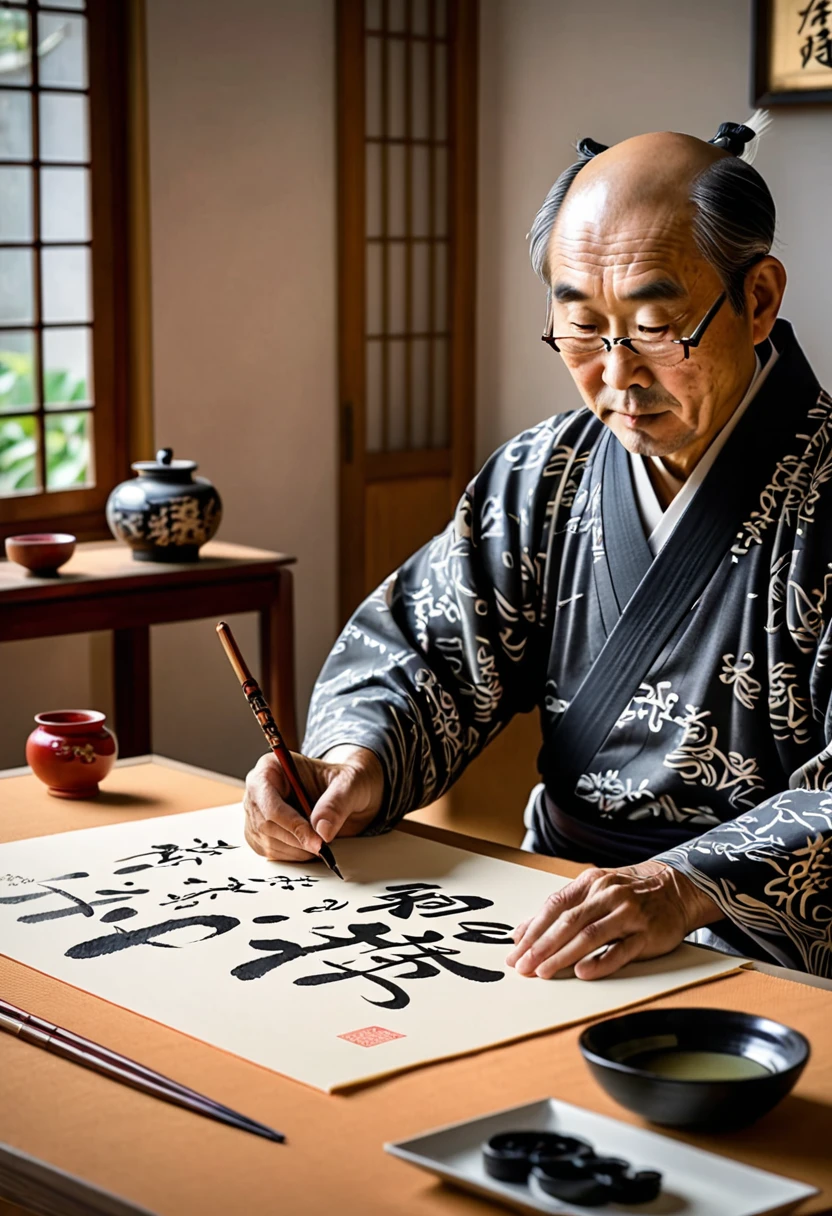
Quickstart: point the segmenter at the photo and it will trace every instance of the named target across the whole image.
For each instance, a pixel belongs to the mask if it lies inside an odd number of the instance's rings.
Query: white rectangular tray
[[[742,1164],[638,1127],[553,1099],[546,1099],[433,1130],[411,1139],[384,1145],[386,1151],[451,1183],[524,1212],[584,1216],[593,1212],[664,1216],[770,1216],[791,1211],[799,1202],[818,1192],[815,1187]],[[558,1201],[522,1185],[498,1181],[487,1174],[482,1163],[481,1144],[498,1132],[521,1129],[559,1131],[588,1139],[599,1154],[625,1157],[637,1169],[658,1169],[663,1173],[662,1194],[649,1204],[636,1205],[609,1204],[595,1209]]]

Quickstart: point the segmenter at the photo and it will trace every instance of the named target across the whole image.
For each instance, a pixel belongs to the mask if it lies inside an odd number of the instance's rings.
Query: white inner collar
[[[709,446],[688,478],[683,483],[668,471],[660,457],[643,457],[629,453],[629,457],[638,509],[650,549],[654,556],[660,551],[704,480],[719,453],[743,414],[761,387],[779,355],[772,343],[770,356],[764,366],[756,354],[756,367],[747,391],[728,421]],[[655,490],[647,465],[649,459],[660,478],[669,487],[674,489],[675,496],[665,511]]]

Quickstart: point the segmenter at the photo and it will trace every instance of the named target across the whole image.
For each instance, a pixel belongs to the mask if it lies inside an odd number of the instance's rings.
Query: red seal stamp
[[[370,1026],[337,1036],[340,1038],[363,1047],[370,1047],[406,1037],[403,1035],[378,1026]]]

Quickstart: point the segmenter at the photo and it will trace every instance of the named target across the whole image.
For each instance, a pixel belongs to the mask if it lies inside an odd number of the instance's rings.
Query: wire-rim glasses
[[[638,338],[620,337],[609,339],[599,335],[580,336],[576,335],[554,336],[551,332],[551,292],[547,306],[547,332],[542,335],[542,340],[568,361],[577,361],[604,352],[609,352],[616,344],[656,364],[674,365],[690,358],[690,349],[698,347],[709,325],[727,298],[727,293],[723,292],[714,303],[690,336],[672,339],[664,337],[655,338],[643,337]]]

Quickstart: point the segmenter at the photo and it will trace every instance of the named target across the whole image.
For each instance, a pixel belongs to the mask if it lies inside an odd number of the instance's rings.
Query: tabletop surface
[[[492,1209],[482,1201],[446,1187],[383,1152],[382,1145],[442,1125],[551,1095],[636,1125],[643,1121],[614,1104],[589,1075],[577,1049],[578,1025],[472,1055],[419,1068],[345,1094],[329,1096],[125,1010],[0,956],[0,990],[12,1002],[128,1055],[286,1133],[287,1145],[277,1146],[152,1099],[7,1036],[0,1036],[0,1069],[5,1099],[0,1104],[0,1140],[157,1213],[214,1216],[339,1213],[483,1216]],[[664,1133],[747,1163],[811,1183],[832,1196],[832,992],[746,971],[650,1002],[658,1007],[711,1006],[763,1013],[803,1031],[812,1042],[813,1056],[794,1093],[750,1129],[717,1136]],[[12,776],[0,781],[0,840],[13,839],[235,802],[240,791],[210,776],[147,761],[115,769],[97,802],[64,803],[51,799],[32,776]],[[565,870],[556,861],[465,838],[470,849],[557,873]],[[799,1207],[800,1215],[830,1210],[823,1193]],[[416,832],[460,845],[462,839],[423,825],[413,825]],[[263,1034],[294,1034],[296,1028],[281,1026],[278,1009]]]
[[[135,561],[127,545],[114,542],[82,542],[57,577],[45,578],[35,576],[16,563],[0,560],[0,602],[21,602],[51,598],[60,598],[105,589],[130,591],[135,581],[144,586],[204,583],[221,580],[231,568],[238,574],[249,568],[254,572],[291,564],[296,560],[292,556],[224,542],[212,541],[201,548],[199,561],[184,563]]]

